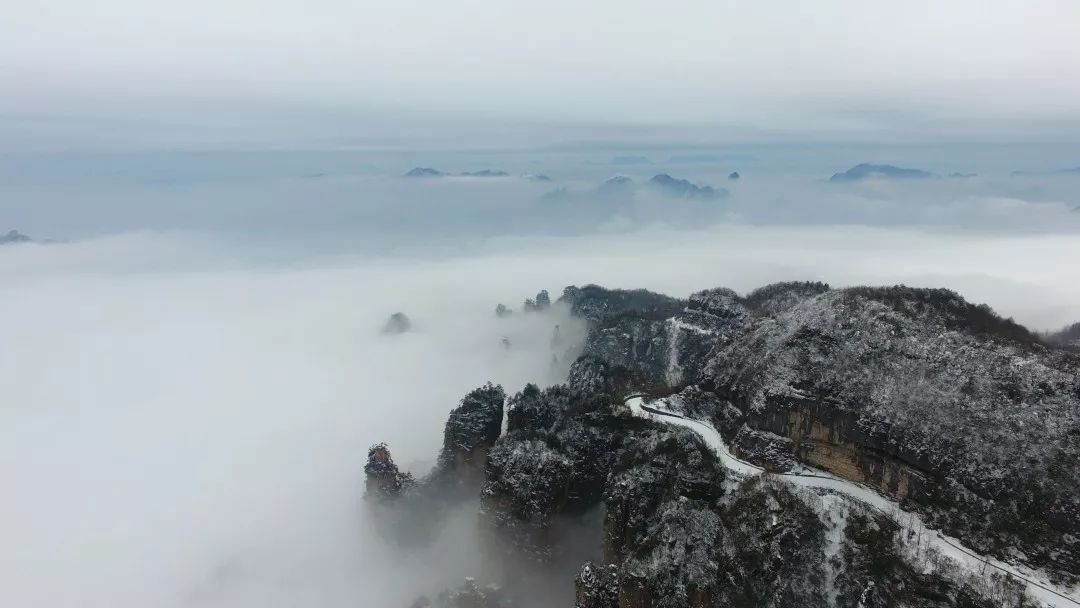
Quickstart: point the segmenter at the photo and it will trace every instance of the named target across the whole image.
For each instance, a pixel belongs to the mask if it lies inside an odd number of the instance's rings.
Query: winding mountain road
[[[1054,584],[1038,572],[981,555],[963,546],[960,541],[929,528],[917,513],[901,510],[898,503],[869,487],[837,477],[826,472],[807,469],[803,472],[774,473],[775,476],[795,485],[817,491],[833,492],[843,495],[889,516],[904,514],[906,528],[927,542],[943,556],[947,557],[969,572],[977,574],[991,568],[1028,583],[1028,594],[1046,606],[1055,607],[1071,606],[1080,608],[1080,590],[1064,588]],[[632,395],[624,402],[635,416],[687,428],[699,435],[713,450],[727,469],[742,478],[763,473],[763,468],[738,458],[731,452],[718,431],[711,424],[664,409],[668,399],[658,399],[646,405],[644,395]]]

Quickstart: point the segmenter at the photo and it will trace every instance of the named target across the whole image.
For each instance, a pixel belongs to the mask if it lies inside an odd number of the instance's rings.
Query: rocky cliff
[[[974,547],[1001,556],[1022,555],[1032,563],[1066,574],[1080,573],[1080,492],[1080,358],[950,291],[901,287],[832,289],[820,283],[790,283],[770,286],[741,297],[729,290],[716,289],[693,294],[683,310],[661,321],[648,310],[621,314],[617,332],[608,332],[607,321],[597,322],[584,350],[594,359],[577,363],[570,380],[579,383],[587,370],[604,362],[615,365],[642,386],[665,385],[669,391],[687,389],[692,413],[712,420],[743,457],[783,470],[804,462],[854,481],[875,485]]]
[[[971,305],[953,292],[902,287],[834,289],[820,283],[784,283],[743,295],[718,287],[683,300],[648,292],[569,287],[559,301],[589,323],[589,334],[565,384],[542,388],[531,385],[505,399],[505,433],[502,389],[490,386],[473,391],[451,415],[438,465],[430,477],[416,481],[396,471],[385,446],[373,447],[367,471],[369,496],[399,517],[432,520],[433,504],[479,496],[478,529],[491,562],[481,577],[501,584],[500,601],[518,606],[604,608],[767,606],[1015,606],[1027,603],[1023,585],[1006,576],[957,570],[923,547],[899,517],[838,495],[795,487],[772,475],[734,475],[718,461],[714,448],[689,429],[635,416],[624,400],[635,393],[663,397],[684,416],[711,422],[739,457],[774,471],[819,470],[877,489],[974,550],[1047,569],[1060,581],[1078,575],[1080,359],[982,306]]]

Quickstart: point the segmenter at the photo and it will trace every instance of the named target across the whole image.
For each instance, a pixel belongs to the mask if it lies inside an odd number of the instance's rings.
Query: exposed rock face
[[[661,601],[678,602],[672,605],[700,605],[699,598],[716,592],[719,587],[714,557],[723,535],[720,506],[725,472],[705,446],[691,441],[681,433],[646,433],[630,439],[609,477],[605,494],[605,560],[618,565],[620,594],[635,598],[630,605],[659,605]]]
[[[570,306],[572,314],[590,321],[589,337],[578,360],[571,367],[569,383],[580,391],[601,390],[618,394],[649,388],[660,390],[669,357],[670,342],[665,330],[666,319],[683,310],[686,302],[644,290],[607,290],[594,285],[566,288],[560,300]]]
[[[596,580],[579,577],[577,594],[596,605],[614,596],[628,593],[655,601],[666,596],[674,601],[688,596],[680,587],[708,568],[700,527],[718,517],[714,511],[723,492],[724,470],[696,435],[684,429],[661,427],[632,417],[608,395],[584,395],[561,385],[544,390],[531,386],[511,398],[507,433],[496,445],[489,460],[488,479],[482,493],[482,519],[496,549],[505,561],[517,560],[539,570],[566,561],[578,532],[569,535],[602,506],[602,536],[598,535],[593,555],[603,555],[607,565],[596,566],[609,575],[602,590]],[[664,559],[678,559],[683,572],[669,579],[649,570]],[[674,544],[655,541],[668,535]],[[611,580],[625,581],[612,588]]]
[[[501,386],[488,383],[467,394],[449,415],[444,431],[444,441],[434,468],[424,479],[416,481],[407,473],[400,472],[391,457],[389,447],[383,442],[370,447],[365,471],[368,495],[379,500],[396,499],[406,494],[437,494],[439,499],[457,499],[463,495],[473,495],[483,481],[489,452],[500,436],[504,410],[505,392]]]
[[[370,447],[365,468],[365,496],[385,535],[403,546],[423,545],[430,542],[437,534],[448,507],[475,499],[484,480],[488,453],[500,435],[505,395],[502,387],[489,383],[470,392],[450,414],[444,432],[444,443],[435,466],[425,478],[416,481],[410,474],[400,471],[391,458],[389,447],[384,442]]]
[[[844,290],[818,295],[758,325],[742,340],[717,353],[709,380],[744,415],[742,423],[792,438],[799,458],[851,479],[873,483],[920,506],[935,522],[981,549],[1002,554],[1019,545],[1035,562],[1066,571],[1080,572],[1080,548],[1064,540],[1079,533],[1080,497],[1076,493],[1080,461],[1080,387],[1077,358],[1041,347],[1027,331],[967,303],[951,292],[899,288],[882,290]]]
[[[510,398],[506,434],[491,451],[488,464],[487,479],[481,494],[482,519],[489,530],[495,532],[495,542],[500,551],[542,564],[551,561],[558,545],[554,538],[553,524],[560,515],[582,513],[599,502],[611,455],[609,448],[620,439],[615,431],[604,424],[612,405],[609,398],[601,396],[589,400],[560,385],[541,391],[536,385],[527,385],[524,390]],[[593,441],[566,445],[562,436],[587,437]],[[565,414],[571,410],[580,412],[581,416],[570,419]]]
[[[412,323],[408,316],[401,312],[392,313],[382,328],[382,333],[387,334],[399,334],[408,332],[412,328]]]
[[[463,398],[459,406],[450,413],[444,432],[444,443],[440,453],[435,474],[445,484],[452,483],[467,492],[477,489],[483,479],[488,457],[488,452],[500,436],[506,397],[502,387],[489,383],[472,391]]]
[[[620,386],[661,394],[695,379],[709,359],[708,355],[717,345],[726,343],[743,330],[750,315],[737,301],[738,296],[730,290],[720,289],[701,292],[684,301],[641,290],[629,291],[616,290],[608,291],[593,285],[581,288],[567,287],[562,300],[571,303],[573,313],[590,320],[592,324],[583,352],[584,357],[576,362],[571,370],[571,383],[579,379],[584,371],[575,369],[580,366],[601,365],[609,368],[608,377]]]
[[[515,561],[527,572],[536,572],[567,560],[573,536],[566,533],[568,524],[603,506],[601,546],[574,577],[574,596],[577,607],[638,608],[665,606],[729,607],[752,606],[857,606],[867,587],[883,602],[862,605],[931,606],[976,606],[959,586],[920,574],[901,557],[896,542],[896,531],[884,517],[860,512],[861,528],[845,527],[843,513],[838,521],[824,520],[831,513],[811,498],[794,493],[787,484],[757,476],[730,487],[726,471],[695,433],[676,427],[661,426],[627,415],[620,402],[605,395],[585,395],[569,387],[528,388],[510,399],[509,429],[492,450],[482,501],[482,521],[501,563]],[[869,528],[887,530],[877,536],[864,531]],[[565,606],[570,604],[553,601],[534,605]]]
[[[393,460],[388,446],[384,443],[379,443],[369,449],[367,462],[365,466],[366,483],[365,488],[365,497],[370,500],[381,501],[388,501],[396,499],[410,487],[414,481],[411,475],[405,472],[401,472]]]

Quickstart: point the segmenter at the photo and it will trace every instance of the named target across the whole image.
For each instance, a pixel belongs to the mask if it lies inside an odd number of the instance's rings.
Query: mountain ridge
[[[707,289],[682,300],[643,290],[610,290],[594,285],[566,288],[554,307],[563,307],[589,324],[589,331],[565,384],[544,388],[531,385],[506,400],[507,431],[489,443],[480,496],[480,526],[504,595],[521,605],[639,608],[650,606],[992,606],[998,597],[1028,606],[1023,584],[1002,576],[969,572],[921,553],[903,519],[824,495],[805,495],[766,474],[737,480],[693,431],[635,417],[624,402],[630,394],[673,395],[681,414],[713,425],[737,456],[773,472],[813,467],[877,490],[976,551],[1046,570],[1062,585],[1080,575],[1077,548],[1070,541],[1077,525],[1076,435],[1080,432],[1080,357],[948,290],[899,286],[834,289],[819,281],[772,284],[743,295],[726,288]],[[571,537],[599,535],[585,552]]]

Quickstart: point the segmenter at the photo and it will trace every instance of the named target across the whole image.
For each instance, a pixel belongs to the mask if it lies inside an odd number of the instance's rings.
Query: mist
[[[909,228],[978,234],[1080,234],[1080,176],[1075,172],[1080,146],[1040,144],[925,146],[818,144],[814,145],[608,146],[474,150],[380,150],[178,151],[47,154],[20,153],[0,156],[0,205],[6,229],[16,228],[38,239],[75,240],[141,230],[192,232],[287,249],[303,242],[303,249],[343,253],[364,248],[371,254],[424,252],[438,245],[457,252],[493,236],[575,235],[636,231],[656,224],[688,230],[717,225],[767,226],[838,225]],[[870,180],[845,184],[829,183],[829,176],[864,161],[924,169],[936,177],[923,180]],[[715,199],[687,199],[650,189],[650,180],[660,173],[727,192]],[[618,175],[634,183],[631,190],[614,195],[602,193],[604,181]],[[414,167],[430,167],[447,175],[430,179],[402,177]],[[462,177],[461,172],[504,171],[503,177]]]
[[[205,251],[205,239],[136,236],[20,250],[3,272],[12,290],[4,300],[3,383],[11,391],[2,409],[1,476],[8,488],[0,519],[9,548],[0,567],[4,605],[67,606],[170,606],[405,605],[430,584],[454,584],[470,573],[467,556],[476,536],[459,516],[430,554],[398,555],[366,525],[361,498],[367,445],[388,440],[401,464],[424,474],[439,448],[446,415],[468,389],[491,380],[513,386],[550,381],[552,318],[519,316],[496,321],[492,312],[498,299],[536,294],[512,288],[530,281],[460,283],[466,272],[394,263],[215,270],[205,258],[188,258],[188,250]],[[379,334],[389,314],[400,309],[413,319],[414,331],[396,336]]]
[[[51,149],[79,145],[312,142],[353,138],[384,141],[443,142],[473,138],[498,142],[550,134],[641,127],[712,127],[729,136],[837,138],[981,138],[1076,139],[1080,96],[1075,2],[910,2],[904,9],[832,0],[808,9],[791,2],[765,6],[686,2],[648,3],[596,2],[587,7],[561,1],[530,8],[475,0],[456,6],[427,1],[398,6],[385,3],[321,0],[315,8],[240,0],[151,7],[131,0],[110,0],[90,6],[70,0],[55,0],[47,5],[16,4],[0,26],[0,83],[8,93],[0,102],[5,118],[0,139]]]
[[[423,475],[441,444],[442,423],[465,392],[490,380],[515,393],[527,383],[559,382],[569,361],[552,364],[550,342],[554,322],[563,324],[565,340],[580,339],[580,329],[559,310],[553,316],[521,314],[521,301],[546,287],[555,298],[567,284],[597,283],[613,287],[645,287],[678,296],[720,284],[744,291],[776,280],[816,279],[838,286],[859,283],[947,286],[1037,329],[1074,322],[1080,306],[1080,286],[1062,277],[1059,263],[1080,258],[1080,240],[1068,235],[994,235],[855,226],[767,227],[721,225],[695,231],[656,225],[609,234],[483,238],[457,254],[341,252],[286,255],[264,244],[195,233],[140,232],[75,242],[10,246],[0,251],[0,277],[6,288],[0,304],[0,379],[6,397],[0,411],[0,475],[7,489],[0,507],[0,533],[8,549],[0,560],[0,604],[30,606],[319,606],[401,605],[477,572],[476,513],[466,508],[449,519],[442,537],[427,550],[407,554],[387,544],[364,516],[362,468],[368,445],[386,440],[400,466]],[[379,333],[387,317],[398,310],[412,318],[414,329],[398,336]],[[492,310],[500,302],[519,310],[508,319],[497,319]]]

